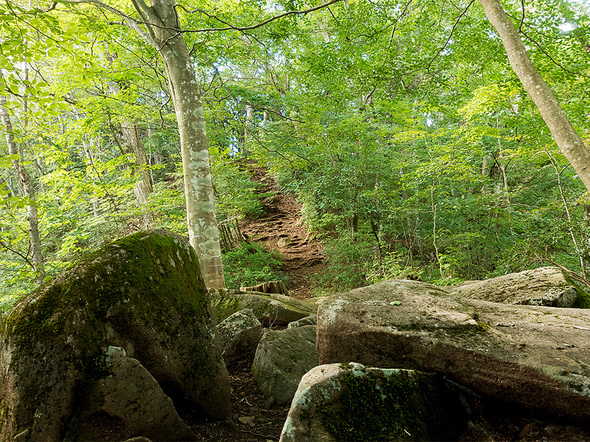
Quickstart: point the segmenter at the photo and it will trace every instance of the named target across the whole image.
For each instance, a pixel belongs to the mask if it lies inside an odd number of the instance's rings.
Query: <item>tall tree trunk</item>
[[[147,168],[148,162],[143,139],[137,126],[130,118],[124,118],[121,128],[123,136],[124,142],[135,157],[135,164],[140,170],[140,178],[136,183],[134,189],[135,194],[140,206],[147,206],[149,196],[153,191],[153,182],[150,170]],[[128,88],[127,82],[116,82],[110,81],[108,85],[109,90],[112,95],[118,94],[122,88]],[[146,230],[149,229],[154,219],[153,214],[146,210],[142,215],[142,228]],[[106,53],[105,58],[109,63],[109,67],[117,57],[117,53]],[[113,135],[117,144],[121,147],[118,141],[116,132],[113,126]]]
[[[249,154],[248,150],[251,139],[251,134],[253,122],[253,109],[252,105],[248,104],[246,106],[246,117],[244,129],[244,141],[242,149],[242,155],[244,158],[248,158]]]
[[[28,198],[27,211],[27,218],[32,259],[37,284],[41,284],[46,276],[39,232],[38,214],[35,199],[35,192],[32,180],[26,169],[18,159],[14,159],[13,163],[17,176],[18,187],[20,196]],[[9,155],[20,155],[21,153],[14,139],[12,123],[6,105],[6,97],[0,94],[0,117],[5,128],[6,132],[6,141],[8,148]],[[0,70],[0,79],[3,73]]]
[[[136,182],[134,189],[135,194],[138,201],[141,206],[147,206],[149,196],[153,191],[153,183],[150,171],[148,167],[148,162],[143,139],[136,124],[132,123],[131,121],[127,121],[122,128],[123,135],[125,142],[131,149],[135,156],[135,164],[140,170],[140,174],[141,178]],[[153,222],[153,214],[146,210],[142,216],[142,228],[148,230]]]
[[[479,0],[488,19],[500,36],[508,56],[511,66],[539,110],[542,117],[546,123],[562,153],[572,165],[587,189],[590,190],[590,152],[577,133],[554,95],[550,89],[528,57],[525,47],[513,23],[503,9],[499,0]]]
[[[87,159],[89,163],[93,168],[94,160],[92,149],[91,151],[92,142],[89,142],[84,139],[82,141],[83,148]],[[91,198],[91,202],[93,213],[93,217],[97,220],[100,216],[100,211],[98,201],[94,194]]]
[[[213,189],[210,170],[205,121],[200,89],[198,85],[187,47],[181,32],[174,0],[152,0],[150,7],[142,0],[133,0],[134,7],[140,15],[146,27],[147,33],[143,35],[161,54],[168,77],[179,128],[183,166],[188,228],[190,243],[196,250],[205,282],[208,288],[224,288],[225,284],[221,255],[221,250],[215,213]]]

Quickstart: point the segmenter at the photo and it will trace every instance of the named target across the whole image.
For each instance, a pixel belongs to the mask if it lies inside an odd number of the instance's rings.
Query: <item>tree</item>
[[[576,131],[551,90],[532,63],[513,23],[502,7],[499,0],[480,0],[486,15],[500,37],[507,53],[511,66],[531,98],[534,102],[563,154],[573,166],[586,188],[590,192],[590,152]]]
[[[110,12],[124,19],[126,25],[135,30],[141,37],[158,51],[164,63],[175,108],[179,128],[184,175],[184,184],[187,212],[187,221],[190,243],[196,250],[205,282],[208,288],[225,288],[221,255],[221,251],[215,213],[213,189],[210,170],[205,121],[201,94],[183,35],[174,0],[154,0],[149,7],[143,0],[134,0],[133,5],[141,20],[137,20],[119,10],[99,1],[87,0],[73,0],[67,2],[73,4],[90,3],[102,10]]]
[[[29,240],[32,259],[32,266],[35,272],[37,284],[41,284],[45,277],[44,260],[41,247],[41,241],[39,231],[39,225],[34,186],[32,179],[22,162],[22,149],[19,149],[15,140],[11,119],[6,106],[6,97],[0,94],[0,118],[5,129],[5,137],[9,155],[14,157],[13,164],[17,177],[19,196],[27,199],[27,219],[29,230]],[[2,72],[0,69],[0,79],[3,79]]]

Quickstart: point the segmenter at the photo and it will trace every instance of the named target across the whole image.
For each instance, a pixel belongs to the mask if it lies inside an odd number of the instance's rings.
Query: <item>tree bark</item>
[[[499,0],[479,0],[488,19],[498,33],[506,50],[510,64],[529,95],[534,102],[552,134],[555,141],[563,154],[571,164],[584,184],[586,189],[590,191],[590,152],[577,133],[551,90],[538,72],[526,53],[526,49],[520,37],[516,28],[502,7]]]
[[[143,0],[133,0],[134,7],[140,15],[146,27],[147,32],[144,36],[161,54],[168,77],[179,128],[183,166],[188,228],[190,243],[196,250],[205,282],[208,288],[225,288],[219,236],[215,214],[213,188],[211,178],[204,113],[200,90],[184,39],[181,31],[174,0],[151,0],[151,6],[147,6]]]
[[[12,162],[17,175],[17,181],[19,196],[28,198],[27,211],[27,218],[29,233],[29,238],[33,263],[37,284],[41,284],[46,275],[39,231],[38,214],[35,198],[35,189],[31,178],[26,169],[17,158]],[[19,149],[14,139],[12,123],[6,105],[6,97],[0,94],[0,118],[6,130],[6,140],[9,155],[20,155]],[[0,79],[3,73],[0,70]]]
[[[148,167],[148,161],[145,149],[145,145],[143,139],[140,134],[137,125],[130,121],[126,121],[122,127],[123,136],[127,144],[135,156],[135,164],[140,170],[140,178],[136,183],[134,189],[135,194],[140,206],[146,206],[148,202],[149,196],[153,191],[153,183],[150,171]],[[147,208],[142,217],[142,228],[146,230],[149,229],[154,219],[153,215]]]

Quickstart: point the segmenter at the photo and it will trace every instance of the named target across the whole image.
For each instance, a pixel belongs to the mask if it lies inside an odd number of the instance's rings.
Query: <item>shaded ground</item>
[[[277,249],[285,260],[281,270],[289,276],[287,286],[291,296],[300,299],[304,299],[309,297],[311,285],[310,276],[321,271],[324,267],[323,262],[324,257],[321,243],[311,240],[307,232],[301,223],[301,206],[293,196],[287,195],[280,191],[274,179],[266,173],[265,169],[250,162],[244,164],[253,172],[253,180],[261,184],[259,193],[270,193],[274,195],[263,200],[265,215],[255,220],[250,219],[242,221],[240,228],[247,237],[248,241],[263,244],[269,249]]]
[[[202,422],[196,422],[191,420],[190,416],[185,418],[199,439],[205,441],[228,442],[232,441],[245,442],[255,442],[278,441],[289,409],[289,406],[275,406],[269,410],[264,409],[264,398],[250,372],[251,360],[228,366],[230,376],[232,411],[234,418],[234,424],[216,421]]]
[[[230,374],[232,409],[234,420],[234,425],[218,421],[198,422],[188,416],[182,416],[196,434],[199,440],[221,442],[263,442],[278,441],[289,409],[288,406],[275,406],[269,410],[264,409],[264,399],[250,372],[251,360],[228,367]],[[515,410],[509,412],[500,405],[491,406],[478,403],[474,415],[467,425],[464,433],[460,440],[466,442],[494,441],[499,442],[519,441],[528,442],[540,441],[559,442],[590,441],[590,432],[577,427],[562,425],[543,420],[539,420],[519,413]]]

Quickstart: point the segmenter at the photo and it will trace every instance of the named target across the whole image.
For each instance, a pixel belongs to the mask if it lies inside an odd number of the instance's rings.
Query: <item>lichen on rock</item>
[[[505,304],[465,298],[422,282],[395,280],[353,290],[322,302],[318,310],[317,345],[320,364],[350,361],[386,368],[404,368],[437,373],[447,377],[490,400],[506,403],[536,415],[566,422],[586,423],[590,415],[590,351],[587,344],[590,313],[587,309],[581,309]]]

